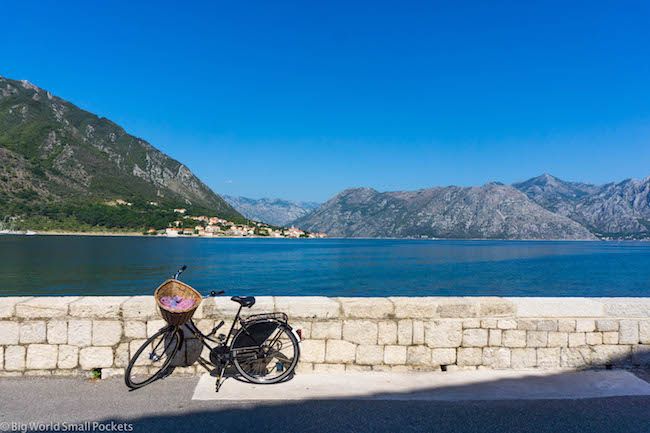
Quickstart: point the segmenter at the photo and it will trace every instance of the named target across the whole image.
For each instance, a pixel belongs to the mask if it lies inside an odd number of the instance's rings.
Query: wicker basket
[[[170,279],[159,286],[156,290],[154,296],[162,316],[165,321],[171,325],[178,326],[182,325],[191,319],[201,302],[202,298],[201,294],[190,286],[178,280]],[[196,302],[192,308],[185,310],[172,310],[161,304],[161,297],[171,297],[178,295],[186,299],[191,298]]]

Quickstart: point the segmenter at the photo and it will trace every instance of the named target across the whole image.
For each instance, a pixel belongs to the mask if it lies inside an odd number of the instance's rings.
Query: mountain
[[[611,183],[603,185],[596,185],[574,182],[567,182],[546,174],[512,185],[523,192],[534,201],[543,207],[578,222],[593,232],[608,236],[619,237],[644,235],[650,233],[650,177],[640,181],[633,179],[628,179],[619,183]]]
[[[335,237],[419,237],[423,236],[443,238],[591,240],[596,238],[584,226],[564,216],[556,214],[544,208],[514,187],[495,183],[490,183],[483,186],[467,187],[439,187],[414,191],[379,192],[370,188],[358,188],[348,189],[338,194],[313,212],[296,220],[293,224],[304,230],[327,233]]]
[[[99,203],[119,198],[131,201],[154,201],[171,206],[191,207],[223,217],[241,217],[238,212],[196,177],[186,166],[157,150],[146,141],[126,133],[124,129],[107,119],[88,112],[26,81],[11,80],[0,76],[0,205],[23,212],[46,212],[41,208],[47,204],[76,203]]]
[[[293,201],[278,199],[252,199],[244,197],[223,195],[223,198],[239,212],[247,218],[268,223],[277,226],[286,226],[292,221],[305,215],[320,206],[320,203],[313,202]]]

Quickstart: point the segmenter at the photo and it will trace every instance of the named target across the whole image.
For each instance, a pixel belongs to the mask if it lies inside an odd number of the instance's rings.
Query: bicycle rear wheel
[[[234,365],[241,375],[252,383],[265,384],[278,383],[288,377],[294,370],[299,360],[300,352],[298,340],[288,326],[280,323],[275,330],[261,346],[252,348],[232,349]],[[237,337],[247,338],[241,330],[233,341],[233,347],[237,347]]]
[[[156,380],[159,376],[171,363],[174,357],[181,347],[183,340],[183,333],[179,327],[169,326],[162,329],[150,338],[139,348],[130,361],[125,373],[125,384],[132,389],[136,389],[144,386]]]

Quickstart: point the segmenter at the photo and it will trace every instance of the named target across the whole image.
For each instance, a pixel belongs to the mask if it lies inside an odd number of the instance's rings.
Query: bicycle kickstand
[[[219,392],[221,386],[224,380],[224,377],[225,371],[229,363],[227,362],[228,363],[224,363],[222,367],[218,376],[217,375],[216,387],[215,392]]]

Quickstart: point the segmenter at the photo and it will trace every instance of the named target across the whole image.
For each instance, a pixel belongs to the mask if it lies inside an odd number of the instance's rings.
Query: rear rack
[[[245,317],[245,321],[258,320],[262,320],[266,319],[277,320],[286,323],[288,322],[288,316],[284,313],[265,313],[261,314],[257,314]]]

